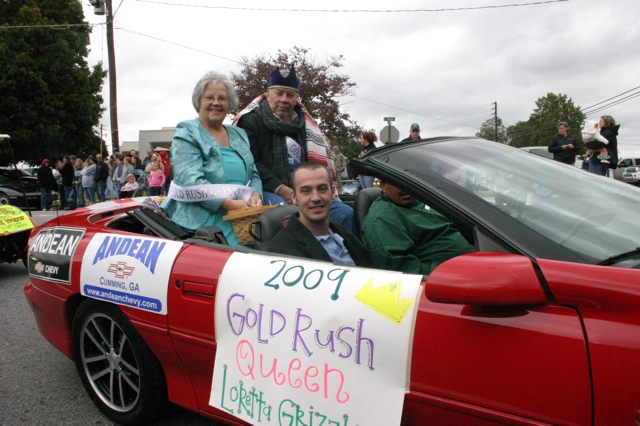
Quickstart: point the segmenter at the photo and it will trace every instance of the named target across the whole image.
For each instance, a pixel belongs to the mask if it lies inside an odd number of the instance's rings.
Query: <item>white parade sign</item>
[[[209,404],[252,424],[361,425],[381,424],[388,425],[400,424],[404,395],[408,391],[413,331],[421,287],[421,276],[370,269],[349,267],[301,259],[234,253],[227,263],[217,286],[215,306],[216,357]]]

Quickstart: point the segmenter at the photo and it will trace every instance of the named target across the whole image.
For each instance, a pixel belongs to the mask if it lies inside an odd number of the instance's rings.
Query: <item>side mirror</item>
[[[509,306],[538,305],[547,303],[547,297],[539,280],[531,260],[524,256],[500,253],[478,252],[456,257],[445,262],[434,269],[427,279],[425,286],[426,297],[432,302],[481,306]]]

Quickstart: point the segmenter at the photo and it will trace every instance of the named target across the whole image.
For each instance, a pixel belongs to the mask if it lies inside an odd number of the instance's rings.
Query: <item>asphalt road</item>
[[[29,278],[26,269],[22,263],[0,265],[0,425],[115,425],[95,407],[86,393],[77,374],[74,363],[59,352],[42,337],[37,328],[34,317],[25,299],[23,289]],[[213,421],[177,407],[157,425],[216,425]],[[55,217],[55,212],[35,212],[33,217],[39,224]]]

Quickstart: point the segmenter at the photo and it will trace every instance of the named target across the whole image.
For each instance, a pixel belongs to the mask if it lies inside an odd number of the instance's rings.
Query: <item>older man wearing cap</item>
[[[252,152],[263,186],[263,199],[265,204],[294,203],[291,175],[297,166],[306,161],[313,161],[325,164],[331,172],[333,182],[336,182],[336,173],[330,150],[320,129],[299,99],[299,90],[300,82],[296,75],[296,71],[293,66],[288,70],[281,70],[278,66],[271,74],[269,87],[266,93],[259,96],[234,118],[234,124],[246,131],[250,142]],[[353,210],[348,206],[334,199],[332,203],[331,219],[354,231]]]
[[[402,140],[401,142],[412,141],[418,140],[421,139],[420,134],[420,128],[418,124],[417,123],[413,123],[410,128],[410,136]]]

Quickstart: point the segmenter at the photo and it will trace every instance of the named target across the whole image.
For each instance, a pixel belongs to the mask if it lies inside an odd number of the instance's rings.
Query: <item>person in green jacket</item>
[[[374,201],[365,219],[362,230],[362,237],[372,254],[377,267],[384,269],[427,275],[437,266],[452,257],[476,251],[454,227],[452,222],[439,213],[414,199],[411,195],[385,182],[381,182],[382,195],[378,200]]]

